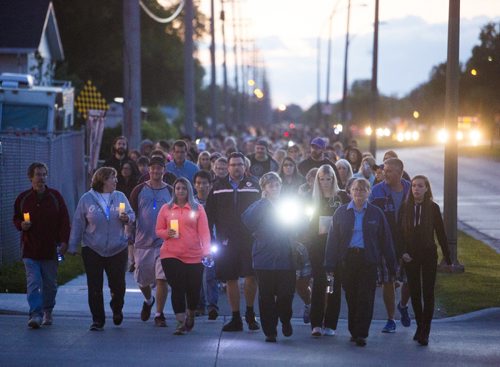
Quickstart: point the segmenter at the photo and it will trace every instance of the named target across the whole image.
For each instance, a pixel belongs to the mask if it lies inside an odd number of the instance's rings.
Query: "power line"
[[[181,0],[179,5],[175,11],[172,15],[166,18],[161,18],[157,16],[147,8],[145,4],[140,0],[139,3],[141,7],[149,17],[156,21],[156,22],[164,24],[173,21],[179,14],[182,10],[184,6],[185,0]]]

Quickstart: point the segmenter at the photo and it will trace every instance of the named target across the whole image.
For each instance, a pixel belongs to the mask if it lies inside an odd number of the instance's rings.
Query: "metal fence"
[[[86,176],[84,165],[84,151],[85,145],[83,132],[68,132],[55,136],[34,135],[30,136],[0,135],[0,265],[10,263],[21,258],[19,233],[12,222],[15,198],[23,191],[29,189],[31,185],[27,175],[27,168],[33,161],[41,161],[47,164],[49,168],[49,173],[47,185],[59,191],[65,199],[71,218],[79,199],[85,189]]]

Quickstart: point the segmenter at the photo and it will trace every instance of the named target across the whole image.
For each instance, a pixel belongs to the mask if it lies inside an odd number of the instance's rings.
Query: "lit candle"
[[[26,222],[30,222],[30,213],[28,212],[24,213],[23,212],[24,221]]]
[[[125,212],[125,204],[124,202],[120,202],[119,205],[119,214],[121,214]]]
[[[171,220],[170,221],[170,229],[174,230],[176,231],[176,235],[175,238],[178,238],[179,236],[179,223],[177,219],[173,219]]]

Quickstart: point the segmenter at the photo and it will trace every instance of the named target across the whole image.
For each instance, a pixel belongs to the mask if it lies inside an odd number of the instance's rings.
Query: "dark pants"
[[[259,306],[260,318],[264,334],[267,336],[277,335],[278,318],[283,324],[289,323],[292,316],[292,304],[295,291],[295,270],[255,270],[258,282],[259,296]]]
[[[311,328],[318,327],[324,327],[336,330],[341,306],[341,286],[340,273],[335,277],[334,284],[334,292],[330,294],[326,294],[327,281],[326,272],[324,268],[324,249],[318,249],[312,248],[309,253],[312,269],[313,283],[311,297],[311,309],[310,314],[311,324]],[[325,303],[325,297],[326,299],[326,306]]]
[[[199,302],[201,285],[203,273],[203,266],[201,263],[191,264],[187,264],[175,258],[166,258],[160,260],[168,283],[171,287],[171,300],[174,313],[177,314],[186,312],[186,301],[187,303],[187,309],[195,311]]]
[[[345,293],[348,309],[348,328],[352,337],[359,337],[364,338],[368,337],[370,325],[372,320],[377,276],[377,268],[375,264],[368,263],[365,259],[364,250],[349,249],[342,267],[342,283]]]
[[[93,322],[104,325],[105,321],[105,314],[103,294],[103,271],[106,273],[111,294],[111,298],[110,305],[113,313],[121,312],[124,304],[125,288],[125,275],[128,258],[128,252],[127,248],[115,255],[110,257],[103,257],[90,248],[86,246],[82,248],[82,256],[87,277],[88,295],[88,301],[93,320]]]
[[[405,264],[412,305],[414,312],[417,325],[428,337],[429,334],[434,311],[434,290],[436,277],[437,263],[437,256],[433,248],[428,254],[422,254],[415,256],[411,262]]]

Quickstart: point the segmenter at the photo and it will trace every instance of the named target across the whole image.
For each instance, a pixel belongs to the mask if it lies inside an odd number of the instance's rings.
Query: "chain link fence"
[[[80,197],[86,189],[86,178],[84,158],[85,141],[83,131],[81,132],[68,132],[55,136],[34,135],[28,136],[0,135],[0,265],[7,264],[20,259],[20,236],[12,221],[15,200],[18,195],[32,186],[27,176],[27,168],[33,161],[40,161],[45,163],[49,166],[48,186],[59,191],[65,199],[70,216],[72,216]]]

